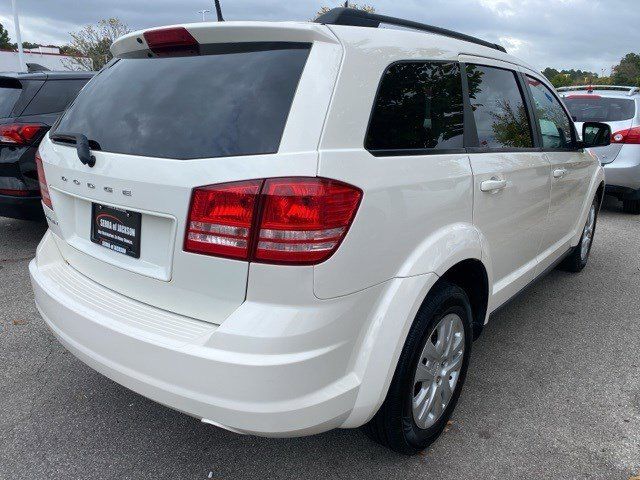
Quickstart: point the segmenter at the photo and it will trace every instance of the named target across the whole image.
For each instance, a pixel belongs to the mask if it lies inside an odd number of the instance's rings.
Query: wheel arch
[[[481,260],[475,258],[471,258],[460,262],[450,268],[440,278],[439,282],[447,282],[456,285],[465,291],[471,304],[473,316],[473,323],[474,339],[477,339],[480,335],[484,326],[487,314],[489,298],[489,278],[487,270]]]
[[[360,390],[354,408],[342,427],[349,428],[361,426],[373,417],[382,404],[388,391],[410,329],[420,308],[432,292],[444,282],[455,284],[466,292],[470,300],[474,317],[474,340],[480,334],[485,323],[489,301],[490,283],[490,274],[479,254],[461,259],[446,268],[442,274],[431,273],[395,279],[385,295],[389,297],[383,300],[384,312],[378,311],[379,322],[375,323],[375,332],[368,332],[369,339],[364,342],[367,346],[365,356],[360,358],[361,369],[357,373],[361,380]],[[369,357],[372,351],[377,351],[376,357]]]

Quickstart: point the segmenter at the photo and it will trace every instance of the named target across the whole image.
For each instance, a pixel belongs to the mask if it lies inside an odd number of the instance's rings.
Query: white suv
[[[494,311],[562,259],[566,268],[578,272],[587,262],[604,185],[603,167],[583,147],[607,145],[610,131],[605,124],[585,124],[585,143],[578,141],[572,120],[544,77],[491,43],[426,25],[339,8],[311,23],[203,23],[131,33],[112,45],[115,58],[83,90],[39,147],[40,180],[49,228],[30,267],[37,306],[53,333],[77,357],[109,378],[156,401],[231,431],[266,436],[298,436],[365,425],[371,436],[401,453],[414,453],[428,446],[442,431],[458,400],[475,338]],[[384,23],[407,28],[376,28]]]

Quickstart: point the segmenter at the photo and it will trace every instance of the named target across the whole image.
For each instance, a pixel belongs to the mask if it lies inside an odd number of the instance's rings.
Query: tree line
[[[547,68],[542,72],[552,83],[556,88],[577,85],[611,85],[634,86],[640,87],[640,54],[630,53],[622,58],[619,64],[614,66],[610,76],[600,76],[596,73],[587,71],[577,70],[559,70],[552,68]]]

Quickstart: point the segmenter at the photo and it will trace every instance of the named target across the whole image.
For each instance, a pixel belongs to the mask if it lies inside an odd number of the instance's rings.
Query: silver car
[[[611,145],[593,149],[598,156],[606,171],[606,193],[623,202],[625,212],[640,215],[640,87],[606,86],[575,86],[558,89],[575,120],[578,131],[582,131],[582,122],[601,122],[609,124],[612,132]]]

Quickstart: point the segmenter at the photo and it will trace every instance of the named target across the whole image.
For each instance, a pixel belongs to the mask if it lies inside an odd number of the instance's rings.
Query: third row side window
[[[374,108],[366,140],[366,148],[371,151],[445,151],[463,148],[464,117],[460,67],[457,62],[402,62],[393,65],[384,73]]]
[[[533,147],[532,131],[526,106],[514,72],[508,70],[491,67],[475,65],[467,65],[467,70],[470,100],[477,129],[479,144],[480,148],[504,148],[508,149],[529,148]]]

